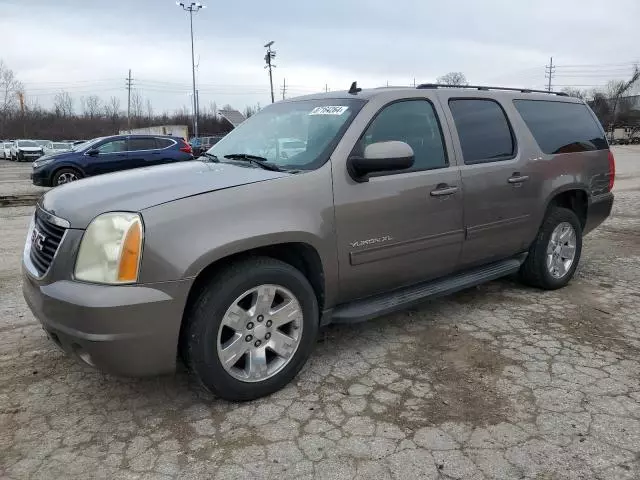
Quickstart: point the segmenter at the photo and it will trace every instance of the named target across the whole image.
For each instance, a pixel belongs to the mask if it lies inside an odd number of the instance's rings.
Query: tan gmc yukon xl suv
[[[437,85],[361,90],[354,84],[349,91],[307,96],[277,103],[249,118],[196,161],[146,168],[81,180],[49,191],[41,198],[30,226],[23,257],[24,297],[51,339],[71,355],[92,366],[121,375],[152,375],[173,371],[180,357],[207,389],[228,400],[247,400],[270,394],[291,382],[311,353],[319,327],[334,322],[358,322],[519,271],[522,281],[547,290],[561,287],[571,280],[580,258],[583,237],[611,214],[614,161],[598,119],[582,101],[558,94],[487,87],[443,88]],[[300,151],[292,155],[279,152],[280,139],[299,140]]]

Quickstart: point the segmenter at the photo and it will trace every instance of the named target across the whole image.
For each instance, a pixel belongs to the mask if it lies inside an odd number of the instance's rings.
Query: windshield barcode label
[[[348,110],[348,106],[323,106],[321,107],[317,107],[312,110],[308,115],[341,115]]]

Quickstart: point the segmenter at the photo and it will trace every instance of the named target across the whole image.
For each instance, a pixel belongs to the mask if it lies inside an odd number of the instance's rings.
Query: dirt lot
[[[320,340],[310,362],[292,385],[274,396],[247,404],[229,404],[202,392],[183,371],[174,376],[142,380],[113,378],[82,366],[59,352],[44,334],[22,300],[19,273],[23,237],[32,209],[24,206],[0,210],[0,478],[174,478],[461,479],[503,478],[552,479],[640,479],[640,147],[619,147],[615,150],[618,167],[614,216],[587,238],[576,280],[559,292],[544,292],[524,287],[508,278],[426,304],[419,309],[355,326],[330,328]]]

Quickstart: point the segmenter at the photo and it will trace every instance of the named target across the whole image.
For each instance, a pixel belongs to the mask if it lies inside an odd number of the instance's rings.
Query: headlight
[[[75,279],[98,283],[115,284],[133,283],[137,281],[142,250],[143,234],[142,220],[138,214],[126,212],[114,212],[100,215],[92,221],[83,235],[75,266]]]
[[[52,162],[55,159],[44,159],[42,160],[38,160],[33,163],[33,167],[36,168],[46,165]]]

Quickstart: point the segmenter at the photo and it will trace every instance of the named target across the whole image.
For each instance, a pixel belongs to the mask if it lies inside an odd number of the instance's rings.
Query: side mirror
[[[91,150],[87,151],[87,155],[94,156],[98,155],[100,153],[99,150],[94,148],[95,149],[89,149]]]
[[[401,141],[387,141],[383,142],[379,142],[368,145],[365,149],[363,157],[350,157],[347,161],[347,167],[352,178],[358,182],[365,182],[369,180],[368,176],[372,173],[403,170],[410,168],[414,163],[414,152],[410,145]]]

